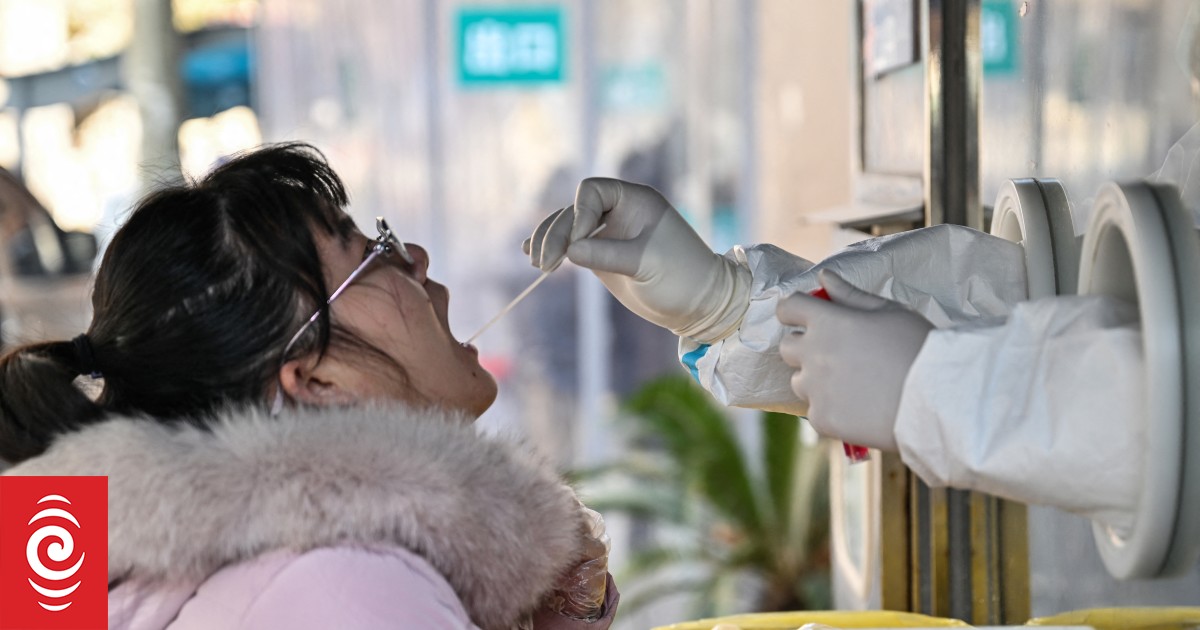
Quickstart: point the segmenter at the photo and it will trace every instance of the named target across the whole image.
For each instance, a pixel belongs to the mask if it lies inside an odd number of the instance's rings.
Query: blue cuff
[[[711,346],[710,344],[701,344],[695,349],[686,353],[680,357],[681,363],[688,369],[694,380],[698,383],[700,383],[697,364],[700,359],[704,357]]]

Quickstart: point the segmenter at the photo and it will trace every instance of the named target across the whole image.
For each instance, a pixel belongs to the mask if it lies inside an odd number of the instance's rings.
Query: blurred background
[[[815,261],[851,242],[923,224],[930,139],[926,91],[928,23],[950,0],[277,0],[0,0],[0,344],[72,337],[88,327],[89,279],[97,255],[135,200],[159,183],[200,176],[232,153],[270,141],[305,140],[323,150],[350,188],[353,214],[365,228],[377,214],[432,254],[431,274],[452,288],[451,325],[459,339],[475,331],[535,277],[519,246],[545,214],[571,203],[579,179],[595,174],[651,183],[671,199],[715,249],[768,240]],[[712,614],[762,609],[897,607],[889,598],[878,533],[892,509],[880,495],[881,462],[848,468],[793,419],[716,408],[681,379],[673,336],[628,314],[593,277],[567,265],[477,342],[484,364],[500,381],[500,399],[481,421],[485,429],[526,441],[579,481],[582,494],[605,512],[614,543],[613,564],[627,599],[619,627],[636,628]],[[1009,177],[1059,177],[1069,191],[1079,227],[1101,182],[1151,174],[1200,113],[1200,16],[1190,0],[963,0],[979,21],[967,44],[981,57],[977,194],[985,207]],[[1085,523],[1050,510],[1029,510],[1025,613],[1046,614],[1083,606],[1198,603],[1200,576],[1117,584],[1100,567]]]

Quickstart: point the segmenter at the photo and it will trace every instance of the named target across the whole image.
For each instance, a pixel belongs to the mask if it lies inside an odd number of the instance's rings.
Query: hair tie
[[[72,340],[76,357],[79,374],[83,375],[87,375],[93,378],[99,378],[103,376],[96,366],[94,351],[90,339],[86,333],[79,335]]]

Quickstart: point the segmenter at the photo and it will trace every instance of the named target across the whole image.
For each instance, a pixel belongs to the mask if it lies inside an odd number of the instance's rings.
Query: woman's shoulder
[[[430,628],[473,628],[465,609],[446,579],[422,557],[402,547],[381,545],[369,547],[345,546],[316,548],[302,553],[278,550],[220,569],[202,583],[169,627],[179,630],[194,628],[260,628],[265,627],[312,628],[340,627],[359,628],[425,627]]]
[[[477,435],[473,428],[440,412],[367,407],[344,410],[295,410],[273,418],[256,409],[228,415],[204,430],[187,425],[168,426],[137,419],[113,419],[62,437],[44,455],[19,465],[12,473],[102,475],[109,479],[109,571],[111,579],[158,581],[202,581],[277,549],[313,550],[382,546],[410,549],[451,584],[462,605],[479,624],[500,626],[534,608],[579,556],[584,540],[584,515],[573,493],[550,468],[512,445]],[[273,588],[304,586],[320,579],[339,596],[368,596],[372,591],[348,591],[338,584],[327,584],[331,569],[306,581],[277,583]],[[284,579],[329,558],[314,550],[315,555],[287,564]]]

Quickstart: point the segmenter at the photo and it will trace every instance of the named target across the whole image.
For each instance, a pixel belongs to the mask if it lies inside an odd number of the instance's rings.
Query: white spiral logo
[[[53,540],[46,547],[45,554],[50,560],[61,565],[69,561],[74,552],[74,540],[70,531],[57,524],[44,524],[31,535],[26,548],[28,564],[35,574],[43,580],[58,583],[69,581],[79,570],[83,563],[86,553],[81,553],[79,559],[70,568],[62,570],[51,569],[44,564],[40,553],[42,542],[48,539]],[[64,588],[50,588],[39,584],[32,579],[28,579],[31,586],[41,595],[54,601],[60,601],[75,592],[81,584],[81,580]],[[43,519],[58,519],[69,522],[80,530],[80,525],[72,513],[60,507],[47,507],[36,514],[29,520],[29,525]],[[43,608],[53,612],[62,611],[71,605],[71,600],[61,604],[49,604],[39,600],[38,604]],[[36,503],[59,502],[70,505],[70,501],[60,495],[46,495]],[[51,586],[62,586],[60,583]]]

